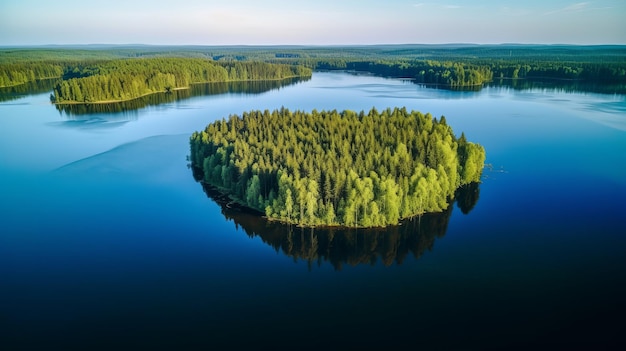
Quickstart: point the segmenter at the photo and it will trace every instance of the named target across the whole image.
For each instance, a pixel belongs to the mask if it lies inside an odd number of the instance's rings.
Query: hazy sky
[[[626,0],[579,1],[575,0],[377,0],[275,0],[263,1],[241,0],[100,0],[96,1],[80,0],[0,0],[0,45],[67,44],[82,44],[95,43],[118,44],[138,43],[149,44],[249,45],[260,44],[374,44],[397,43],[513,43],[626,44]]]

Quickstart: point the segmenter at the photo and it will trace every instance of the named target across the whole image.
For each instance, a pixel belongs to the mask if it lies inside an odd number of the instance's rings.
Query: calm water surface
[[[492,86],[477,92],[456,92],[419,87],[409,82],[343,73],[315,73],[311,80],[270,87],[209,88],[160,104],[147,103],[132,112],[59,111],[49,103],[48,91],[27,95],[13,91],[11,97],[0,99],[0,343],[1,349],[185,349],[271,346],[276,349],[392,349],[401,346],[416,349],[570,349],[577,346],[595,350],[625,347],[623,335],[626,288],[626,223],[623,219],[626,187],[626,95],[579,93],[550,88],[516,89]],[[275,109],[283,106],[292,109],[364,109],[400,106],[445,117],[456,133],[485,146],[490,167],[483,173],[483,182],[443,214],[429,216],[383,231],[324,231],[272,225],[240,211],[221,208],[193,178],[186,161],[189,134],[215,120],[252,109]]]

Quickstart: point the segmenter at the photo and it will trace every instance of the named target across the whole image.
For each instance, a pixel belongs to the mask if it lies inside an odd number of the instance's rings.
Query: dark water
[[[404,81],[336,73],[316,73],[310,81],[248,92],[228,90],[218,95],[195,95],[125,113],[98,112],[75,114],[57,111],[45,93],[15,97],[0,103],[0,348],[9,350],[104,349],[230,349],[234,348],[313,349],[620,349],[626,345],[623,335],[626,288],[626,224],[624,220],[626,188],[626,95],[583,93],[548,87],[488,87],[479,92],[455,92],[420,87]],[[399,106],[445,116],[454,131],[486,146],[488,168],[479,187],[467,192],[445,213],[426,216],[386,230],[330,230],[277,226],[234,208],[221,208],[193,178],[186,161],[189,135],[214,120],[251,109],[274,109],[283,106],[292,109],[380,109]]]

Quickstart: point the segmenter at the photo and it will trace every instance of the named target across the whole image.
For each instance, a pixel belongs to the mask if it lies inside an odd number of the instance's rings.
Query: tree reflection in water
[[[251,238],[258,237],[266,244],[294,259],[294,261],[303,260],[308,262],[310,269],[313,264],[321,265],[326,260],[337,270],[341,270],[344,264],[353,266],[364,264],[375,265],[379,260],[387,267],[395,263],[401,264],[410,253],[417,260],[427,251],[432,250],[436,239],[445,235],[453,207],[449,206],[444,212],[427,214],[403,221],[401,225],[382,228],[306,227],[285,224],[268,220],[260,213],[238,205],[211,186],[201,183],[207,196],[220,205],[222,213],[227,219],[231,220]],[[478,201],[479,185],[475,183],[457,190],[457,205],[464,214],[468,214]]]
[[[169,92],[157,93],[148,95],[135,99],[121,102],[109,103],[62,104],[54,105],[60,113],[64,113],[69,118],[77,118],[74,116],[81,116],[100,113],[125,114],[145,107],[165,104],[187,99],[198,96],[218,95],[230,93],[233,94],[259,94],[284,87],[285,86],[309,80],[310,76],[306,78],[293,78],[281,80],[249,81],[193,84],[187,89],[176,90]]]
[[[53,88],[60,80],[56,78],[47,79],[37,80],[22,84],[14,86],[8,87],[0,87],[0,102],[15,100],[19,99],[27,95],[35,95],[44,93],[51,92]]]

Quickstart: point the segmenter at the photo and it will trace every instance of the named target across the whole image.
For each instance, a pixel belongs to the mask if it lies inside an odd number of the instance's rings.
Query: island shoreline
[[[57,102],[51,101],[52,104],[60,106],[67,105],[80,105],[113,104],[132,101],[148,96],[156,94],[167,93],[175,91],[179,91],[191,89],[193,85],[210,84],[223,83],[246,82],[258,82],[277,81],[281,81],[298,78],[302,78],[305,76],[291,76],[287,77],[274,79],[261,79],[239,80],[218,81],[214,82],[195,82],[186,87],[179,87],[173,88],[168,91],[157,91],[144,94],[133,98],[121,100],[108,100],[89,102],[67,101],[61,102]]]

